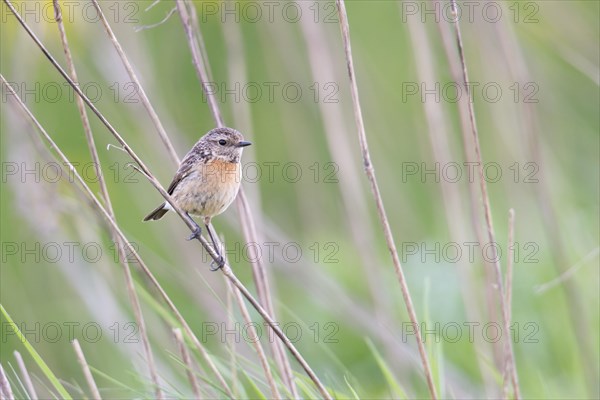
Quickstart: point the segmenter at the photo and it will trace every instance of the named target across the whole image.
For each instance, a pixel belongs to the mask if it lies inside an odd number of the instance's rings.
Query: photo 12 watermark
[[[11,0],[11,3],[17,13],[28,23],[56,23],[55,14],[55,7],[52,1]],[[139,24],[140,11],[140,2],[136,1],[122,1],[104,1],[100,2],[104,16],[112,24]],[[76,0],[66,0],[58,2],[58,7],[59,13],[63,21],[70,23],[81,21],[89,23],[96,23],[100,21],[100,17],[94,5],[91,1]],[[1,22],[4,24],[14,17],[11,12],[3,12]]]
[[[503,164],[496,162],[449,162],[445,163],[435,162],[421,162],[407,161],[401,163],[401,183],[408,183],[471,183],[478,182],[480,178],[480,170],[486,183],[497,183],[503,180],[514,183],[534,184],[539,183],[538,172],[539,174],[539,164],[531,161],[519,162],[513,162],[509,164]]]
[[[411,18],[422,23],[438,23],[443,22],[452,23],[456,22],[469,23],[483,22],[488,23],[498,23],[504,20],[517,24],[530,24],[539,23],[540,9],[540,3],[533,1],[513,1],[501,2],[484,0],[480,1],[457,1],[453,4],[449,1],[399,1],[401,12],[401,21],[406,24]]]
[[[401,246],[401,259],[402,263],[413,262],[418,261],[422,263],[450,264],[463,263],[467,263],[471,264],[476,262],[482,260],[488,263],[494,263],[506,259],[511,252],[514,263],[532,264],[539,263],[538,255],[540,248],[539,244],[532,241],[520,243],[515,241],[509,249],[503,249],[499,243],[491,242],[482,244],[478,242],[442,242],[438,241],[432,242],[423,242],[403,242]]]
[[[126,321],[122,322],[116,321],[107,325],[92,321],[58,321],[36,322],[19,322],[14,325],[6,321],[2,321],[0,329],[0,343],[5,344],[12,340],[17,340],[23,342],[26,340],[30,343],[36,344],[41,343],[69,343],[76,339],[81,342],[90,343],[98,343],[103,339],[115,343],[122,343],[126,344],[135,343],[139,343],[139,326],[134,322]],[[22,341],[19,332],[22,336]]]
[[[239,103],[243,102],[250,103],[273,103],[278,102],[293,103],[297,103],[303,100],[318,103],[339,103],[339,84],[336,82],[312,82],[307,84],[291,81],[282,82],[276,81],[254,82],[216,82],[212,81],[205,84],[206,90],[202,92],[203,100],[206,104],[209,96],[213,96],[221,103]]]
[[[52,161],[48,162],[25,162],[8,161],[0,163],[0,180],[3,184],[10,183],[58,183],[64,180],[70,183],[76,182],[74,168],[87,183],[98,183],[101,174],[106,182],[134,184],[146,181],[133,167],[131,162],[115,162],[99,168],[98,164],[90,161],[65,163]],[[220,164],[202,165],[202,179],[206,181],[217,179],[223,181],[237,180],[243,182],[252,184],[260,182],[269,184],[280,183],[294,184],[299,183],[328,184],[338,184],[338,177],[339,167],[337,163],[327,161],[323,162],[303,163],[292,161],[263,161],[259,162],[242,162],[240,175],[234,165],[224,165]]]
[[[74,103],[79,96],[72,86],[67,82],[50,81],[46,82],[34,82],[12,81],[7,83],[22,101],[28,103],[56,103],[64,101],[70,103]],[[128,81],[120,82],[105,82],[101,83],[93,81],[74,83],[93,104],[97,103],[104,100],[114,103],[136,104],[141,102],[139,94],[140,89],[137,83]],[[2,103],[7,103],[13,94],[8,91],[3,91]]]
[[[478,322],[468,321],[466,322],[448,322],[442,323],[438,322],[432,323],[420,322],[419,329],[423,342],[440,343],[455,343],[467,341],[469,343],[482,340],[488,343],[497,343],[507,336],[515,343],[538,344],[540,339],[537,336],[540,330],[539,324],[535,322],[524,322],[526,323],[514,322],[509,325],[509,332],[506,332],[502,325],[497,322]],[[416,333],[415,328],[411,322],[402,322],[401,339],[403,343],[407,343],[416,337]]]
[[[273,264],[278,260],[291,264],[311,262],[317,264],[337,264],[340,262],[339,257],[340,247],[338,241],[332,241],[312,242],[305,245],[293,241],[287,242],[268,241],[262,242],[242,242],[233,241],[224,243],[224,248],[222,252],[230,262],[237,263],[243,262],[252,263],[261,261]],[[211,262],[212,258],[207,253],[203,253],[203,263]]]
[[[338,12],[334,1],[305,1],[301,4],[297,2],[264,0],[265,1],[203,1],[199,3],[199,18],[202,23],[216,22],[223,23],[250,23],[255,24],[260,23],[264,24],[283,23],[298,24],[304,20],[316,23],[339,23]]]
[[[414,102],[424,103],[429,102],[441,103],[442,102],[455,104],[466,98],[470,102],[482,102],[494,104],[504,100],[516,103],[539,103],[539,96],[540,88],[538,83],[533,81],[523,82],[497,82],[493,81],[483,82],[470,81],[465,84],[452,81],[439,82],[405,81],[401,83],[401,98],[403,103]]]
[[[265,321],[261,324],[255,322],[245,323],[236,322],[232,324],[212,322],[203,322],[200,331],[200,342],[205,343],[212,341],[217,341],[221,343],[226,343],[230,342],[239,343],[243,342],[254,343],[263,339],[271,343],[280,340],[277,336]],[[297,343],[304,339],[317,343],[336,344],[340,342],[337,336],[340,329],[338,323],[329,321],[323,323],[315,322],[308,326],[304,326],[296,322],[289,322],[283,323],[275,322],[274,325],[278,326],[291,343]],[[251,334],[253,329],[256,335]]]
[[[101,243],[92,241],[88,242],[66,241],[61,242],[55,241],[42,242],[38,241],[3,241],[0,243],[2,263],[14,262],[15,263],[37,265],[41,263],[52,264],[72,264],[78,262],[83,262],[93,264],[101,262],[112,262],[117,263],[121,262],[132,263],[138,262],[136,258],[131,250],[139,252],[139,245],[134,242],[130,242],[123,247],[123,254],[119,250],[119,246],[113,242],[107,246]]]

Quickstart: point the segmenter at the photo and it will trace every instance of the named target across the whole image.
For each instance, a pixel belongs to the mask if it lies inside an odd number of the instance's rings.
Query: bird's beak
[[[234,146],[237,147],[245,147],[251,145],[252,143],[248,141],[242,141],[238,143]]]

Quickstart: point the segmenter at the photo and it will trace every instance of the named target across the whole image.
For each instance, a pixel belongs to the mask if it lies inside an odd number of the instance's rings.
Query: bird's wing
[[[182,161],[180,166],[168,188],[167,192],[172,195],[175,189],[180,182],[187,176],[192,172],[192,168],[197,160],[196,155],[191,152],[186,155]]]

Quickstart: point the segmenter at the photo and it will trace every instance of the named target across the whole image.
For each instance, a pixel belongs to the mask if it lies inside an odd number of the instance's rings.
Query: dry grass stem
[[[508,240],[507,244],[508,250],[506,276],[506,286],[505,300],[507,307],[507,318],[510,323],[512,318],[511,314],[512,296],[513,267],[514,261],[514,232],[515,214],[514,209],[509,209],[508,228]],[[510,363],[508,357],[505,357],[505,361],[503,377],[503,395],[505,399],[509,399],[509,378],[512,382],[513,386],[516,386],[515,376],[512,372]],[[505,349],[505,354],[508,354],[509,348]]]
[[[450,26],[441,19],[436,25],[440,34],[445,54],[448,60],[451,74],[456,82],[460,82],[462,72],[458,58],[455,51],[454,42],[450,34]],[[485,243],[485,237],[481,227],[481,220],[479,204],[478,184],[475,179],[469,179],[468,184],[470,220],[478,242],[483,246]],[[469,130],[470,130],[468,105],[464,102],[458,102],[458,107],[461,129],[462,144],[464,155],[466,162],[471,163],[476,162],[470,145],[470,141]],[[490,291],[483,291],[482,293],[486,299],[487,312],[491,321],[496,321],[496,304],[494,293]],[[485,268],[484,271],[487,287],[493,284],[494,280],[490,271],[494,268],[490,264],[490,268]],[[497,353],[500,349],[501,342],[498,346],[493,346],[494,356],[498,360]],[[439,4],[438,7],[443,7],[442,0],[434,0],[431,2]],[[490,263],[486,257],[484,263],[489,266]]]
[[[281,399],[283,398],[279,392],[274,378],[265,352],[260,341],[260,337],[257,332],[247,308],[244,302],[242,295],[238,289],[233,287],[230,282],[226,280],[229,291],[235,298],[239,307],[246,325],[248,328],[249,336],[248,338],[254,346],[260,362],[265,374],[265,377],[271,390],[272,398],[277,399]]]
[[[236,345],[236,340],[229,340],[230,365],[231,381],[231,385],[234,396],[239,397],[238,386],[237,362]],[[231,290],[231,286],[228,280],[224,279],[225,282],[228,288],[226,292],[227,320],[228,326],[227,330],[231,330],[235,329],[235,317],[233,313],[233,291]],[[228,263],[227,255],[225,253],[225,262]],[[224,238],[220,237],[221,243],[224,243]]]
[[[339,102],[331,103],[320,101],[318,103],[329,151],[335,164],[339,166],[339,187],[346,217],[344,221],[348,224],[351,237],[357,249],[362,248],[370,249],[375,248],[375,234],[368,208],[367,195],[361,184],[360,167],[354,163],[353,150],[344,135],[348,131],[343,113],[343,106]],[[311,72],[315,82],[335,82],[336,74],[334,70],[335,61],[323,24],[316,23],[306,18],[302,18],[300,26],[308,52]],[[381,288],[383,284],[378,261],[373,259],[373,253],[359,251],[358,255],[373,304],[373,309],[377,318],[381,320],[390,307]],[[300,3],[304,8],[303,12],[310,12],[310,3]]]
[[[198,78],[202,86],[203,93],[212,93],[207,86],[209,79],[208,72],[202,56],[202,52],[198,37],[194,33],[190,11],[187,4],[184,0],[176,0],[177,9],[182,21],[192,55],[193,63],[198,74]],[[214,96],[207,96],[211,112],[218,127],[224,126],[223,120],[222,118]]]
[[[1,398],[5,398],[9,400],[14,400],[14,395],[11,388],[10,384],[1,363],[0,365],[0,396]]]
[[[226,392],[231,397],[231,393],[227,384],[218,370],[171,300],[126,238],[118,226],[110,216],[72,165],[26,106],[16,94],[14,90],[1,75],[4,84],[11,95],[34,123],[43,137],[58,154],[69,168],[69,172],[73,175],[108,223],[119,235],[144,272],[151,280],[192,339],[204,356]],[[183,220],[192,232],[197,224],[176,205],[160,183],[122,137],[82,91],[69,77],[39,40],[8,0],[4,0],[21,25],[52,64],[74,90],[84,101],[121,145],[123,150],[136,162],[139,168],[133,167],[144,175]],[[305,360],[269,315],[260,305],[233,273],[229,266],[225,265],[221,270],[243,294],[288,348],[325,398],[331,398],[327,391]],[[217,261],[218,257],[211,245],[201,235],[198,240],[213,260]]]
[[[175,315],[194,344],[200,352],[221,385],[225,393],[231,397],[231,393],[226,382],[217,368],[207,351],[193,332],[175,305],[154,276],[131,243],[134,242],[129,241],[104,207],[94,194],[68,159],[48,134],[43,127],[27,107],[17,95],[14,90],[6,81],[4,77],[0,73],[0,78],[10,94],[27,116],[33,123],[44,140],[48,143],[50,148],[55,150],[58,157],[62,161],[64,166],[68,166],[69,172],[76,180],[71,182],[78,188],[83,191],[85,195],[92,203],[94,207],[99,213],[101,217],[108,225],[108,229],[114,231],[125,245],[129,254],[134,257],[135,261],[152,283],[168,306]],[[151,181],[168,202],[170,198],[154,177]],[[216,259],[216,255],[206,240],[202,238],[203,244],[213,259]],[[88,98],[80,92],[77,93],[82,96],[88,106],[93,105]],[[79,89],[70,80],[69,76],[63,75],[75,90]],[[185,220],[193,231],[192,222]],[[183,213],[177,207],[177,210],[183,218]]]
[[[120,263],[124,270],[127,290],[131,302],[136,321],[138,325],[144,351],[148,365],[150,376],[155,388],[155,394],[158,399],[162,399],[163,395],[159,384],[158,375],[146,328],[145,322],[129,266],[125,261],[127,259],[123,244],[113,232],[112,235],[118,250]],[[85,107],[85,105],[81,97],[76,97],[77,107],[82,121],[87,144],[98,178],[101,191],[101,195],[109,215],[116,221],[116,219],[102,170],[89,119]],[[71,79],[77,84],[79,83],[73,60],[67,38],[58,0],[53,1],[56,20]]]
[[[336,0],[340,19],[340,23],[350,82],[354,113],[365,170],[376,204],[378,215],[382,225],[387,245],[391,255],[397,277],[399,281],[404,300],[415,334],[428,388],[432,399],[437,399],[437,394],[426,350],[422,338],[418,321],[400,261],[379,188],[370,156],[358,93],[350,41],[349,27],[344,0]]]
[[[92,399],[96,400],[100,400],[101,396],[97,386],[93,377],[82,350],[78,340],[74,339],[72,343],[77,356],[78,361],[82,369],[84,375],[89,387],[92,394]]]
[[[23,359],[21,355],[18,351],[14,351],[14,356],[17,362],[17,364],[21,373],[21,376],[28,394],[31,399],[35,399],[38,398],[35,388],[33,384],[29,373]]]
[[[173,333],[175,338],[184,363],[186,368],[186,373],[194,394],[195,399],[199,399],[199,400],[203,398],[198,381],[195,374],[189,352],[186,345],[181,331],[179,328],[174,328]]]
[[[207,66],[208,60],[204,49],[202,35],[199,29],[194,29],[193,23],[197,23],[194,7],[189,7],[186,0],[177,0],[177,6],[188,41],[195,68],[203,90],[208,99],[209,107],[217,126],[224,125],[214,92],[208,89],[207,84],[210,78],[210,70]],[[275,315],[268,282],[268,276],[261,257],[251,257],[254,279],[259,299],[270,315]],[[244,189],[240,188],[236,201],[240,215],[244,236],[247,243],[259,243],[253,218],[246,200]],[[294,380],[289,360],[280,342],[274,341],[271,345],[274,357],[279,368],[284,381],[295,399],[300,397]],[[255,246],[250,246],[252,252]]]
[[[161,122],[136,74],[123,49],[115,35],[99,5],[97,0],[92,0],[92,3],[96,9],[106,31],[125,67],[129,76],[134,82],[136,86],[136,90],[143,105],[146,109],[150,117],[158,132],[160,138],[167,150],[175,166],[179,166],[180,160]]]
[[[451,125],[442,105],[438,102],[424,101],[423,106],[426,118],[428,136],[434,157],[441,165],[445,165],[455,159],[449,140],[451,136],[448,127]],[[462,207],[465,202],[458,186],[443,178],[440,183],[447,224],[451,237],[458,242],[463,242],[467,240],[466,226],[462,221],[469,220]],[[425,26],[421,22],[411,18],[408,22],[408,28],[414,51],[418,77],[421,82],[435,82],[434,61],[434,56]],[[469,319],[473,321],[481,320],[476,293],[476,286],[467,265],[461,262],[457,266],[457,273],[459,277],[461,292],[466,313]],[[483,379],[488,396],[492,396],[492,391],[495,386],[494,379],[481,356],[476,358],[480,373]],[[479,340],[474,340],[475,353],[487,356],[487,350]]]
[[[578,270],[585,265],[596,258],[597,258],[600,253],[600,247],[596,247],[574,265],[566,269],[564,273],[548,282],[535,286],[534,290],[536,294],[541,294],[551,289],[564,283],[572,277],[573,277]]]
[[[540,140],[541,131],[536,103],[528,102],[523,102],[521,107],[522,115],[522,135],[528,138],[528,149],[530,159],[534,161],[538,168],[539,176],[538,182],[534,187],[538,202],[545,232],[550,242],[549,250],[552,254],[553,265],[561,276],[568,273],[569,263],[564,243],[561,237],[560,215],[555,208],[556,197],[552,194],[550,185],[551,177],[547,175],[547,163],[543,153]],[[591,397],[600,397],[600,385],[598,385],[598,363],[594,356],[595,352],[595,346],[592,342],[592,337],[587,333],[591,327],[585,313],[580,312],[585,306],[585,302],[579,289],[575,283],[567,280],[562,287],[565,293],[565,300],[568,307],[572,330],[577,337],[578,350],[581,358],[589,368],[585,368],[586,381]],[[516,82],[530,82],[534,80],[528,66],[521,47],[516,39],[514,29],[508,20],[503,19],[500,24],[494,24],[510,71]]]
[[[462,80],[467,94],[466,99],[468,103],[469,117],[471,128],[473,146],[478,164],[478,173],[483,203],[484,213],[489,243],[496,243],[490,204],[481,153],[477,126],[472,99],[468,83],[469,79],[464,50],[456,3],[456,0],[450,0],[453,12],[455,16],[454,23],[456,38],[460,60],[462,68]],[[499,292],[498,298],[500,303],[504,332],[510,332],[510,324],[508,318],[508,307],[505,301],[500,263],[495,246],[490,246],[492,250],[492,258],[495,271],[497,288]],[[510,335],[505,335],[505,348],[508,350],[506,356],[508,360],[512,374],[514,394],[516,399],[520,399],[520,394],[514,352]]]
[[[255,246],[249,246],[249,257],[251,262],[254,280],[260,302],[267,310],[270,316],[274,316],[274,309],[269,288],[267,272],[261,257],[259,257]],[[295,399],[300,397],[298,391],[289,362],[280,341],[271,341],[271,348],[284,382],[292,394]],[[241,220],[241,224],[244,236],[247,243],[260,243],[258,237],[250,209],[244,192],[241,188],[237,197],[236,202]]]
[[[233,273],[231,269],[227,264],[221,269],[225,275],[231,282],[244,296],[251,304],[280,339],[286,346],[313,382],[321,394],[325,399],[333,399],[312,369],[295,347],[279,327],[277,323],[273,320],[267,312],[251,294],[248,290],[238,279]]]

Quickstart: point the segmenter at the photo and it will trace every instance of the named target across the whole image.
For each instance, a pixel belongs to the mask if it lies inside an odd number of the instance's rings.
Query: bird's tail
[[[145,217],[143,221],[156,220],[160,219],[164,214],[168,212],[168,208],[166,208],[166,203],[163,203],[149,214]]]

